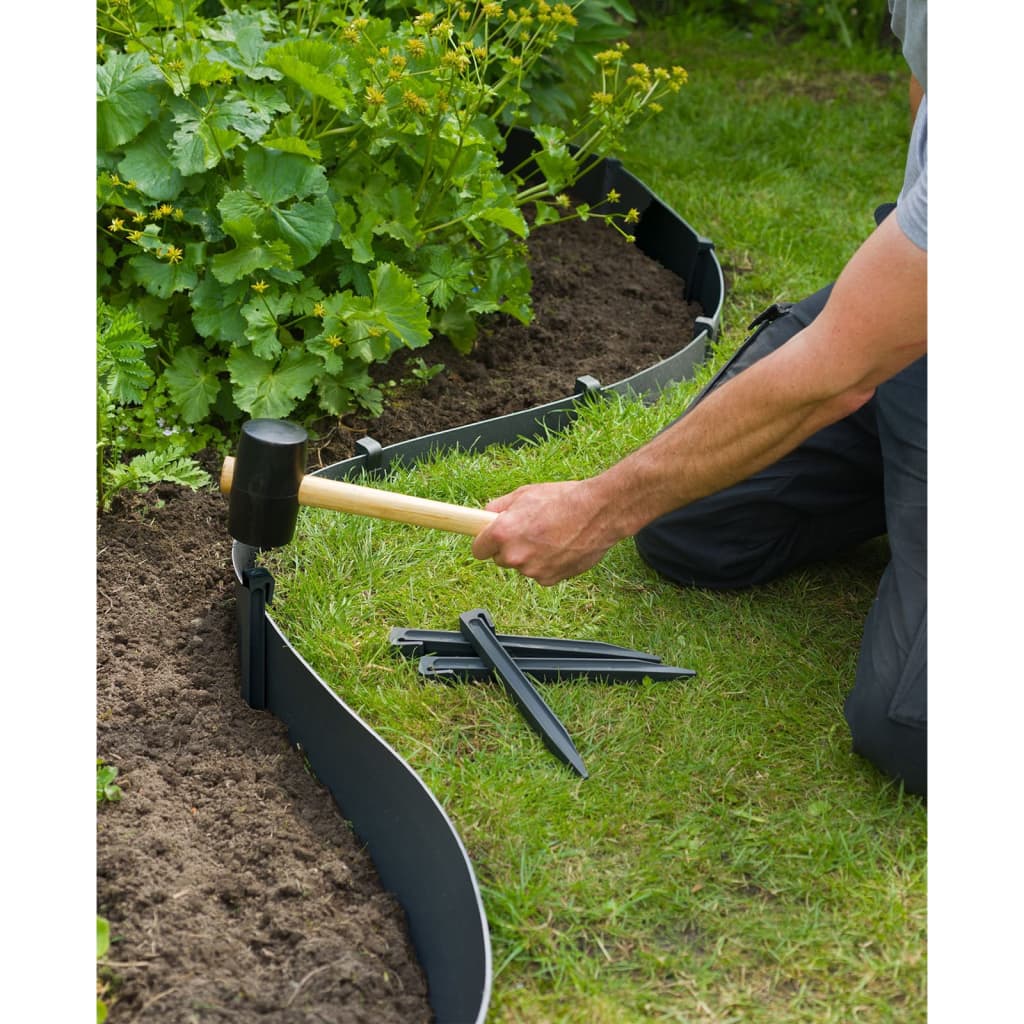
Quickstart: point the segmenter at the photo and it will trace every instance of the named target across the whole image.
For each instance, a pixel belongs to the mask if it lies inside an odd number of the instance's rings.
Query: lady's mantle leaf
[[[369,275],[373,293],[372,300],[360,297],[349,297],[343,314],[346,322],[345,331],[352,353],[368,362],[380,359],[387,355],[392,338],[409,348],[421,347],[430,341],[430,328],[425,301],[410,277],[394,264],[381,263]]]
[[[192,322],[199,334],[206,338],[237,343],[243,340],[246,323],[240,312],[240,307],[249,287],[243,282],[239,282],[223,287],[212,274],[206,274],[191,294],[192,308]]]
[[[320,197],[313,203],[296,203],[286,209],[271,207],[270,212],[281,238],[290,245],[294,267],[300,267],[309,262],[331,238],[334,227],[333,207],[326,197]]]
[[[165,125],[153,124],[126,147],[124,157],[118,165],[119,172],[128,180],[134,181],[140,192],[152,199],[172,201],[178,197],[184,185],[182,174],[172,161],[165,138]]]
[[[528,234],[528,226],[519,208],[492,206],[483,209],[476,215],[483,219],[495,223],[512,232],[521,238],[526,238]]]
[[[327,182],[323,167],[296,153],[287,153],[253,147],[246,155],[244,169],[246,185],[268,204],[277,204],[292,198],[304,198],[311,195],[322,196],[327,192]]]
[[[272,69],[262,66],[262,59],[268,45],[264,40],[262,19],[266,16],[264,12],[253,14],[244,14],[234,11],[230,11],[215,22],[209,24],[204,30],[204,35],[210,39],[228,45],[211,48],[211,53],[251,78],[280,78],[280,74]]]
[[[115,53],[102,65],[97,68],[97,141],[99,149],[104,150],[117,148],[133,138],[157,116],[160,104],[158,92],[154,87],[155,83],[164,81],[161,72],[150,61],[145,52],[128,55]]]
[[[214,255],[211,260],[211,267],[214,277],[223,284],[231,284],[259,270],[275,268],[289,268],[291,263],[291,254],[287,244],[279,240],[264,244],[259,238],[252,238],[245,241],[240,241],[237,247],[227,252]]]
[[[291,312],[291,299],[287,294],[281,295],[268,294],[248,301],[241,310],[247,324],[245,335],[249,341],[254,353],[261,358],[273,359],[280,353],[282,346],[279,336],[279,323],[277,318]]]
[[[346,60],[345,54],[338,47],[323,40],[304,39],[291,41],[272,48],[264,55],[265,63],[279,71],[297,85],[316,96],[326,100],[341,111],[346,111],[353,105],[353,95],[350,90],[342,85],[338,70],[339,65],[343,66]]]
[[[245,138],[255,142],[264,135],[270,126],[271,117],[267,112],[258,110],[241,98],[212,105],[209,109],[199,110],[193,105],[180,104],[174,115],[174,121],[179,126],[174,134],[172,148],[177,166],[184,175],[199,174],[216,166]]]
[[[455,297],[468,291],[471,286],[471,277],[472,265],[470,261],[458,255],[449,248],[441,246],[423,247],[422,253],[428,260],[427,269],[418,277],[417,282],[422,293],[430,298],[434,307],[441,309],[446,308]]]
[[[130,270],[125,272],[125,278],[141,284],[147,292],[159,298],[166,299],[176,292],[189,290],[197,284],[198,276],[194,266],[190,260],[175,264],[155,257],[147,253],[140,253],[129,260]]]
[[[319,360],[295,347],[285,352],[280,361],[261,359],[248,349],[237,349],[227,361],[236,403],[241,409],[255,418],[284,418],[291,413],[297,402],[308,394],[320,369]]]
[[[317,385],[317,391],[322,407],[332,414],[341,416],[359,406],[378,416],[382,409],[382,392],[373,385],[373,381],[365,364],[351,360],[346,362],[341,372],[326,378],[321,378]]]
[[[202,350],[196,347],[180,348],[164,375],[170,395],[186,423],[197,423],[205,419],[218,395],[220,387],[219,373],[224,369],[223,360],[216,358],[206,359]]]

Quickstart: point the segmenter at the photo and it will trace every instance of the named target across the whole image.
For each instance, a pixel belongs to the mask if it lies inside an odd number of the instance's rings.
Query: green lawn
[[[861,626],[887,555],[884,539],[754,592],[730,594],[680,590],[660,581],[624,543],[588,574],[547,589],[471,557],[467,538],[361,518],[307,510],[295,544],[274,555],[275,619],[322,676],[413,765],[442,802],[467,845],[483,891],[494,949],[495,983],[489,1020],[500,1023],[673,1021],[804,1023],[926,1020],[926,811],[853,754],[840,709],[854,672]],[[463,504],[478,504],[521,483],[593,473],[637,445],[684,409],[701,382],[740,340],[751,317],[774,299],[797,299],[829,281],[871,227],[871,210],[898,191],[906,132],[905,81],[898,57],[849,53],[820,44],[787,46],[690,25],[635,38],[634,59],[684,64],[692,76],[675,113],[637,135],[627,165],[700,231],[715,240],[729,283],[722,342],[697,381],[671,388],[655,406],[616,400],[587,407],[571,432],[529,447],[439,458],[382,485]],[[618,686],[579,682],[539,686],[575,741],[591,774],[584,782],[552,758],[496,685],[425,683],[387,648],[387,630],[396,625],[455,629],[460,611],[488,607],[500,631],[601,639],[642,648],[699,672],[693,680]]]

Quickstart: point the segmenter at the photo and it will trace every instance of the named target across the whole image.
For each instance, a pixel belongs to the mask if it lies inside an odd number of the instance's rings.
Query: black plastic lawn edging
[[[269,710],[287,726],[291,742],[300,748],[369,853],[384,887],[395,895],[405,911],[412,943],[427,978],[430,1003],[438,1024],[481,1024],[486,1019],[492,987],[492,959],[488,925],[475,874],[462,841],[439,802],[409,764],[332,691],[288,641],[267,611],[273,595],[273,577],[257,563],[257,548],[235,541],[232,550],[239,632],[242,697],[253,707]],[[643,371],[606,387],[589,375],[578,378],[570,395],[545,405],[383,447],[369,437],[358,442],[359,454],[314,473],[334,480],[385,474],[391,467],[410,465],[428,454],[453,450],[477,451],[492,444],[519,444],[570,425],[579,402],[606,394],[652,396],[671,383],[690,378],[718,332],[724,293],[723,275],[710,241],[701,236],[615,160],[606,159],[589,172],[575,191],[581,202],[602,202],[611,190],[620,193],[623,212],[634,207],[641,215],[635,231],[638,248],[683,278],[686,299],[700,303],[706,314],[697,318],[698,333],[672,356]],[[513,133],[506,161],[517,162],[529,154],[532,138],[526,133]]]

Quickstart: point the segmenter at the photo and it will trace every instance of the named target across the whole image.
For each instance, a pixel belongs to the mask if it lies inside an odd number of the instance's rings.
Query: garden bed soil
[[[110,920],[113,943],[101,974],[109,981],[110,1022],[307,1022],[406,1024],[431,1020],[426,981],[410,943],[401,906],[380,884],[372,863],[324,788],[313,778],[276,718],[246,706],[239,695],[237,640],[225,499],[212,489],[194,492],[163,484],[144,494],[126,496],[97,521],[97,755],[119,768],[123,799],[97,807],[97,911]],[[692,337],[697,307],[683,300],[680,280],[599,222],[570,223],[537,231],[530,240],[536,319],[529,327],[503,318],[489,326],[471,356],[459,356],[443,340],[394,360],[378,378],[393,381],[382,417],[321,421],[310,449],[310,469],[350,457],[357,439],[369,434],[383,445],[545,403],[572,393],[575,379],[585,373],[611,384],[673,353]],[[417,359],[446,367],[425,386],[408,386]]]

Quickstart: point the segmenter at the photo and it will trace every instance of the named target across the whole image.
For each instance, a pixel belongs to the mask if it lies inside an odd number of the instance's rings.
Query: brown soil
[[[120,769],[123,800],[98,807],[98,912],[110,920],[113,943],[104,973],[110,980],[111,1021],[245,1022],[256,1021],[404,1024],[431,1020],[426,981],[406,934],[402,908],[381,886],[371,862],[324,788],[310,775],[275,718],[247,707],[240,697],[225,500],[211,490],[195,493],[165,485],[126,499],[97,522],[97,755]],[[514,322],[494,324],[470,357],[460,357],[441,341],[410,355],[447,368],[426,387],[393,389],[381,419],[324,423],[311,450],[311,468],[349,457],[356,439],[368,434],[384,445],[564,397],[583,373],[610,384],[673,353],[692,337],[694,316],[703,312],[682,300],[679,279],[596,222],[546,228],[530,238],[536,320],[529,328]],[[399,381],[412,374],[399,358],[385,375]]]

